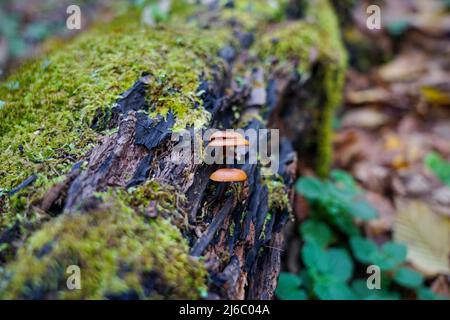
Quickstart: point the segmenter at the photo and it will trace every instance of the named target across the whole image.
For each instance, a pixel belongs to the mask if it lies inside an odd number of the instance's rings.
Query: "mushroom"
[[[233,148],[233,149],[239,146],[245,146],[249,145],[249,141],[244,138],[241,134],[233,132],[220,131],[214,133],[210,138],[210,142],[208,146],[213,147],[223,147],[224,155],[226,152],[226,147]],[[240,169],[230,168],[223,168],[217,170],[211,174],[210,179],[216,182],[243,182],[247,180],[247,176],[246,172]],[[240,192],[238,187],[235,183],[231,185],[238,200],[240,201]],[[235,158],[237,155],[235,151]]]
[[[211,135],[209,140],[212,141],[216,139],[244,139],[244,137],[240,134],[236,132],[230,131],[217,131]]]
[[[230,139],[226,139],[219,138],[212,140],[209,144],[209,146],[214,147],[231,147],[244,146],[249,145],[249,141],[243,138]]]
[[[227,147],[233,147],[233,148],[241,146],[245,146],[249,145],[249,141],[245,139],[242,135],[236,132],[221,131],[217,131],[211,135],[210,140],[211,141],[208,146],[213,147],[223,147],[223,153],[225,156]],[[240,157],[234,149],[236,157]]]
[[[217,170],[211,174],[210,179],[216,182],[242,182],[247,180],[247,176],[246,172],[240,169],[230,168],[223,168]]]

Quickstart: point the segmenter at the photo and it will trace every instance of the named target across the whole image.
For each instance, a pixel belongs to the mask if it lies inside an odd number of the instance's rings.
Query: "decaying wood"
[[[180,164],[171,161],[171,153],[174,143],[170,141],[169,136],[174,122],[172,117],[151,119],[140,115],[139,110],[147,110],[145,91],[148,76],[144,76],[118,100],[110,126],[118,125],[118,131],[111,135],[104,137],[90,153],[84,170],[75,167],[63,183],[52,188],[41,203],[41,208],[47,210],[55,206],[53,202],[64,197],[64,206],[60,208],[67,212],[83,210],[88,214],[92,207],[95,192],[104,190],[108,187],[117,187],[126,188],[137,185],[151,178],[174,186],[179,191],[187,194],[186,210],[192,232],[188,237],[192,246],[191,253],[194,256],[204,255],[211,277],[210,296],[229,299],[272,299],[280,264],[280,257],[283,239],[280,231],[288,216],[288,212],[272,212],[273,216],[270,221],[266,223],[266,216],[269,212],[267,187],[261,184],[261,174],[259,165],[242,165],[241,168],[247,172],[249,179],[240,195],[226,193],[227,184],[212,185],[209,176],[216,167],[215,165],[197,165],[189,162]],[[229,94],[224,93],[230,85],[228,73],[233,72],[231,63],[225,73],[216,75],[216,83],[203,83],[203,90],[206,89],[205,106],[213,114],[211,125],[228,127],[232,124],[228,122],[232,104],[240,103],[251,107],[250,112],[258,112],[258,108],[265,103],[266,97],[248,86],[243,90]],[[287,164],[292,162],[295,157],[291,146],[286,152],[287,141],[282,148],[282,162],[279,174],[284,177],[288,188],[292,185],[294,172],[288,170]],[[248,128],[259,129],[265,126],[255,119],[249,122]],[[256,73],[257,80],[263,82],[264,71],[259,69]],[[200,222],[196,221],[206,206],[210,209]]]

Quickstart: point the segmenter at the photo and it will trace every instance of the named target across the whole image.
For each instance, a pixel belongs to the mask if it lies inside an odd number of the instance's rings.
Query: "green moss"
[[[278,22],[283,18],[286,5],[288,1],[286,0],[262,1],[238,0],[234,2],[234,7],[220,11],[220,17],[222,21],[233,21],[241,25],[244,30],[251,31],[259,28],[263,25],[265,25],[269,22]]]
[[[265,236],[268,223],[272,220],[272,216],[271,212],[267,212],[260,235],[260,239],[265,239]],[[260,253],[262,253],[261,251]]]
[[[325,103],[323,112],[321,114],[321,120],[318,135],[318,153],[316,169],[319,176],[326,177],[329,172],[333,158],[332,140],[333,130],[333,124],[336,108],[340,106],[342,102],[343,89],[345,78],[345,67],[337,66],[330,66],[325,72],[324,82],[325,98]]]
[[[264,175],[262,179],[263,185],[267,186],[268,190],[268,203],[270,211],[274,211],[287,209],[291,212],[291,207],[287,190],[282,178],[282,177],[277,174],[275,175]]]
[[[35,183],[16,197],[25,197],[18,202],[4,202],[3,211],[19,212],[34,200],[28,197],[54,183],[54,178],[62,175],[95,144],[100,133],[91,128],[93,117],[101,111],[106,114],[120,94],[125,91],[146,71],[154,75],[148,91],[148,97],[156,113],[165,115],[171,109],[176,117],[175,130],[191,125],[202,126],[209,120],[209,113],[202,108],[200,98],[195,94],[202,76],[208,79],[212,64],[221,64],[215,54],[227,37],[225,32],[193,29],[187,25],[180,28],[179,21],[159,29],[141,26],[136,15],[131,14],[107,26],[100,26],[83,34],[67,45],[48,54],[45,58],[28,63],[15,74],[0,85],[0,100],[5,101],[0,110],[0,164],[0,188],[5,192],[15,187],[32,174],[37,174],[38,178]],[[1,225],[8,224],[3,216]],[[197,103],[200,107],[194,108]]]
[[[161,209],[166,210],[172,211],[176,210],[175,204],[180,197],[184,199],[184,195],[178,195],[176,192],[175,187],[152,180],[148,180],[143,184],[137,187],[132,188],[128,189],[128,193],[124,193],[126,201],[132,206],[138,210],[142,212],[152,201],[158,201]]]
[[[79,213],[61,216],[44,225],[42,229],[31,237],[18,254],[18,260],[7,266],[3,276],[4,283],[0,285],[0,297],[5,299],[22,298],[95,299],[118,297],[161,298],[178,298],[197,299],[206,289],[205,282],[206,270],[199,261],[189,256],[187,244],[176,227],[162,217],[147,221],[111,195],[107,201],[110,205],[86,214]],[[81,290],[68,290],[66,286],[66,268],[71,265],[78,265],[81,270]]]
[[[159,215],[170,219],[172,223],[177,226],[180,230],[184,230],[188,226],[187,214],[183,211],[183,207],[186,203],[186,198],[185,194],[179,192],[174,186],[153,180],[148,180],[143,184],[127,190],[114,191],[114,196],[120,198],[123,202],[143,215],[147,215],[150,207]],[[113,190],[109,190],[110,195]],[[101,197],[102,193],[99,194]]]
[[[332,126],[336,108],[340,106],[342,102],[343,89],[347,64],[347,55],[341,37],[338,19],[330,3],[326,0],[319,0],[315,8],[308,11],[316,20],[321,29],[321,38],[323,42],[327,47],[326,64],[324,70],[323,89],[325,98],[318,136],[318,152],[317,171],[319,175],[324,176],[328,175],[332,160]]]
[[[288,71],[293,61],[299,61],[298,70],[299,74],[308,75],[311,71],[311,57],[316,51],[318,61],[323,71],[323,78],[316,79],[323,96],[322,106],[318,106],[320,112],[314,112],[318,118],[317,125],[317,136],[314,140],[317,145],[316,169],[319,174],[323,176],[327,175],[332,161],[332,123],[336,108],[341,104],[346,66],[347,66],[347,55],[342,41],[337,18],[333,9],[328,0],[318,0],[313,2],[309,2],[306,11],[307,19],[298,21],[290,22],[272,31],[264,36],[254,50],[264,59],[274,56],[280,59],[280,63],[287,65]]]

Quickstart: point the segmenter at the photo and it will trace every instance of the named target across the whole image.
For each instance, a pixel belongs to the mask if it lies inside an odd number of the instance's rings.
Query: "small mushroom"
[[[247,175],[244,171],[240,169],[228,168],[223,168],[217,170],[211,174],[210,179],[216,182],[242,182],[247,180]]]
[[[249,141],[245,139],[241,138],[233,139],[220,139],[218,138],[211,141],[208,146],[215,147],[230,147],[245,146],[249,145]]]
[[[212,141],[216,139],[244,139],[244,137],[240,134],[236,132],[230,131],[217,131],[211,135],[209,140]]]

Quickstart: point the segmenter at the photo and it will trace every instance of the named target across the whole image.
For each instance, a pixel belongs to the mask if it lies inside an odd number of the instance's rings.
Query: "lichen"
[[[93,299],[138,298],[145,299],[176,298],[195,299],[205,292],[206,270],[201,262],[189,256],[187,243],[177,228],[166,219],[158,218],[147,220],[113,196],[109,196],[104,203],[109,203],[87,214],[79,213],[62,215],[45,224],[42,229],[33,235],[19,251],[17,260],[6,267],[0,287],[0,297],[4,299],[41,299],[45,298],[64,299]],[[70,265],[80,266],[81,275],[81,290],[69,290],[65,284],[69,276],[66,271]]]

